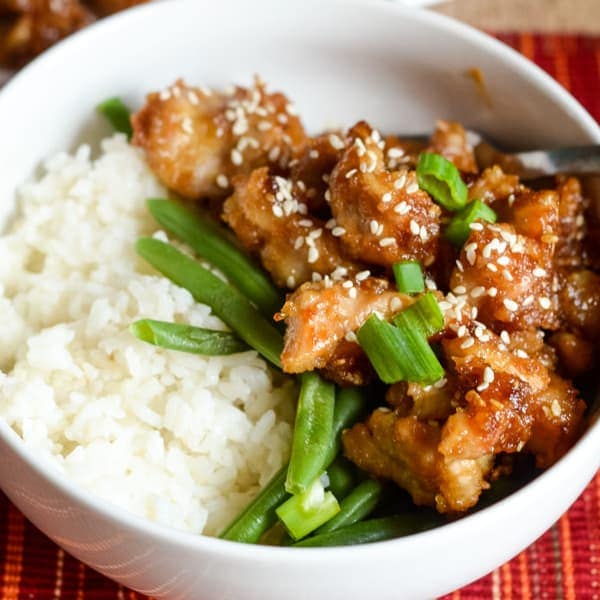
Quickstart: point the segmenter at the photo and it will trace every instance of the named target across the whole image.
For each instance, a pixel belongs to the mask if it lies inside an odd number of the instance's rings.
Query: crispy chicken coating
[[[179,81],[167,89],[148,96],[146,104],[132,119],[134,133],[133,143],[144,149],[150,166],[165,185],[182,196],[192,199],[225,197],[231,190],[230,182],[234,176],[249,173],[256,168],[266,166],[285,171],[292,157],[307,142],[304,130],[291,104],[283,94],[267,92],[264,84],[258,80],[251,88],[237,87],[230,96],[204,89],[192,88]]]
[[[593,341],[600,340],[600,276],[589,270],[575,270],[564,277],[560,285],[559,294],[562,316],[569,328],[584,338]]]
[[[283,177],[269,175],[267,167],[254,170],[249,176],[239,176],[234,179],[235,187],[234,192],[223,205],[223,218],[233,230],[241,243],[251,253],[259,256],[264,266],[278,286],[293,289],[302,283],[312,280],[315,276],[325,276],[337,271],[346,274],[358,271],[358,266],[342,257],[338,240],[320,219],[307,216],[306,189]]]
[[[339,345],[345,341],[354,342],[353,334],[375,310],[387,318],[414,302],[412,298],[389,289],[388,281],[382,279],[368,278],[360,281],[350,279],[332,282],[306,283],[289,296],[281,311],[281,318],[285,319],[287,325],[284,348],[281,359],[284,372],[297,373],[324,368],[340,354],[336,353]]]
[[[558,266],[571,268],[582,267],[584,262],[584,256],[583,241],[586,235],[585,213],[587,202],[582,195],[581,185],[578,179],[574,177],[562,177],[558,179],[559,213],[559,219],[560,223],[558,233],[559,237],[555,254],[555,262]]]
[[[386,170],[384,157],[385,143],[379,139],[379,135],[363,122],[355,126],[349,133],[350,142],[332,173],[330,180],[330,205],[344,252],[354,259],[390,268],[393,263],[407,259],[416,259],[427,267],[434,262],[437,251],[441,210],[417,184],[415,172],[405,168],[395,171]]]
[[[491,204],[499,200],[508,200],[509,197],[518,193],[522,187],[517,176],[504,173],[500,166],[495,165],[486,169],[469,185],[468,194],[469,200],[473,200],[478,199],[488,204]]]
[[[547,243],[517,233],[512,225],[502,224],[479,224],[478,228],[472,230],[468,239],[461,252],[459,266],[454,270],[450,284],[454,294],[467,294],[471,303],[479,310],[479,320],[497,331],[535,328],[558,329],[558,304],[553,293],[554,268],[552,262],[554,247],[553,242]],[[538,224],[532,221],[531,228],[537,228]]]
[[[466,132],[464,128],[460,123],[441,120],[436,123],[436,128],[433,134],[427,151],[440,154],[450,161],[454,163],[459,170],[465,173],[478,173],[478,168],[473,149],[468,141]]]

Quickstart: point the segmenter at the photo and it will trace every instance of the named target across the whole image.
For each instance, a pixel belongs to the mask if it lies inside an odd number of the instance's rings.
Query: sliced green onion
[[[282,336],[268,320],[260,314],[254,306],[236,289],[224,282],[195,261],[172,246],[159,240],[151,238],[142,238],[137,241],[136,248],[139,255],[146,260],[156,269],[176,284],[188,290],[197,301],[209,305],[215,314],[220,318],[250,346],[277,367],[281,367],[280,356],[283,346]]]
[[[335,388],[333,384],[324,380],[316,372],[306,372],[301,375],[301,387],[298,402],[292,442],[292,449],[286,484],[286,490],[291,493],[299,494],[307,490],[314,480],[320,476],[325,469],[327,457],[332,438],[335,400]]]
[[[431,153],[422,153],[419,158],[416,171],[419,186],[430,194],[437,203],[450,211],[457,211],[466,205],[468,193],[467,187],[463,181],[459,171],[454,164],[439,154]]]
[[[419,293],[425,291],[425,286],[423,274],[421,267],[418,261],[404,261],[393,265],[393,270],[396,281],[398,291],[407,294]]]
[[[360,521],[373,512],[381,498],[383,490],[383,485],[379,482],[373,479],[367,479],[357,486],[351,493],[341,500],[340,505],[340,511],[316,531],[316,535],[328,533],[332,532]]]
[[[131,111],[119,97],[113,97],[104,101],[97,106],[97,111],[105,117],[111,124],[116,131],[123,133],[130,139],[133,133],[130,117]]]
[[[445,231],[445,237],[449,240],[456,246],[461,247],[469,237],[471,229],[471,224],[479,220],[495,223],[497,219],[496,213],[487,205],[479,200],[474,200],[468,204],[452,218]]]
[[[343,456],[340,455],[328,466],[326,471],[329,482],[328,488],[335,496],[339,500],[343,499],[356,486],[356,479],[354,466],[346,459]]]
[[[369,543],[391,539],[417,533],[443,524],[443,520],[439,516],[427,513],[423,514],[411,514],[367,520],[341,528],[333,532],[312,536],[294,544],[295,547],[311,547],[352,545]]]
[[[418,326],[398,328],[372,314],[356,333],[359,342],[382,381],[389,384],[401,381],[406,381],[422,383],[427,385],[435,382],[442,378],[445,372]]]
[[[414,328],[421,332],[424,337],[428,338],[442,330],[444,327],[444,316],[435,297],[432,292],[429,292],[419,297],[413,304],[394,316],[393,321],[395,325],[401,329],[408,328]]]
[[[229,281],[234,286],[261,310],[264,315],[270,317],[280,309],[283,303],[281,294],[268,277],[237,245],[228,239],[228,231],[213,220],[209,215],[191,211],[175,201],[163,199],[149,199],[146,204],[154,218],[168,231],[187,244],[204,259],[222,271]]]
[[[340,508],[335,496],[330,492],[326,492],[321,481],[317,478],[313,484],[304,492],[293,496],[276,509],[277,514],[294,540],[301,539],[328,521],[338,513]]]
[[[190,353],[212,356],[227,355],[247,351],[249,347],[232,333],[213,330],[182,324],[145,319],[134,322],[129,328],[132,334],[141,340],[159,347]]]
[[[290,496],[285,490],[284,484],[287,473],[287,465],[285,465],[234,521],[220,534],[219,538],[246,543],[257,543],[261,538],[278,520],[276,508]]]

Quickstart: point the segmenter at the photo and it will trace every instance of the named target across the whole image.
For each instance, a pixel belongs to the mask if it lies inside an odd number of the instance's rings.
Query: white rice
[[[24,185],[18,194],[19,216],[0,240],[0,414],[28,445],[68,477],[107,500],[147,518],[180,529],[216,535],[288,458],[294,395],[293,384],[272,372],[254,351],[223,357],[205,357],[164,350],[136,340],[128,331],[129,323],[141,317],[170,320],[218,329],[226,329],[207,306],[195,303],[190,294],[157,274],[135,256],[134,243],[139,236],[155,233],[156,226],[145,207],[145,198],[166,194],[147,166],[139,150],[130,147],[120,134],[103,141],[101,157],[91,160],[89,147],[83,145],[75,155],[60,154],[47,162],[42,179]]]

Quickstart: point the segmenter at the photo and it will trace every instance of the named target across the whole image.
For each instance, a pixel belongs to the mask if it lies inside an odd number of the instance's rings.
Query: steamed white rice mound
[[[160,349],[135,339],[127,329],[135,319],[146,318],[183,322],[215,329],[227,329],[206,305],[195,304],[190,294],[157,274],[135,256],[134,243],[142,234],[162,237],[145,206],[145,199],[166,194],[147,166],[140,151],[130,146],[120,134],[103,141],[101,157],[92,161],[88,146],[82,146],[75,155],[60,154],[46,163],[41,179],[24,185],[18,195],[18,216],[0,242],[0,414],[35,452],[86,489],[141,516],[180,529],[215,535],[224,527],[288,458],[293,414],[294,384],[273,372],[254,351],[223,357],[205,357]]]

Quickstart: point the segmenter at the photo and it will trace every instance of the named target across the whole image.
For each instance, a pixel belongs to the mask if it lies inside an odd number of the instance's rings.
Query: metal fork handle
[[[534,151],[518,153],[509,156],[517,162],[519,174],[522,179],[530,179],[562,173],[585,175],[600,174],[600,145],[591,145],[587,146],[568,147],[545,151]]]

